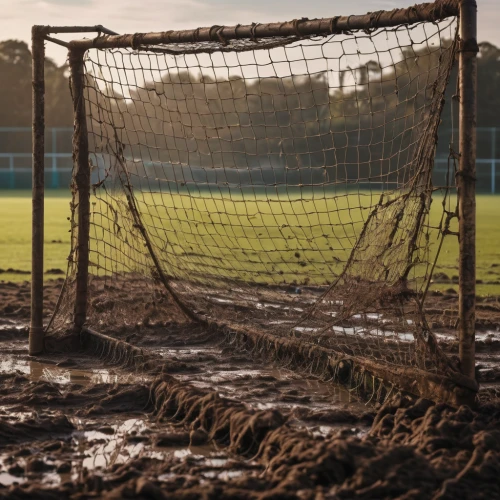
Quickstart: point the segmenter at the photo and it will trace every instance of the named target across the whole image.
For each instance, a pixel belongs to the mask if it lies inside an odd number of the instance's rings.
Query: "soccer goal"
[[[30,354],[42,351],[44,335],[96,335],[112,337],[114,333],[161,327],[168,321],[194,322],[218,332],[237,347],[296,362],[313,371],[323,370],[337,380],[375,392],[395,387],[420,396],[456,402],[472,400],[477,389],[474,374],[475,238],[475,104],[476,8],[475,1],[440,0],[404,9],[311,20],[304,18],[282,23],[218,26],[182,31],[120,35],[100,27],[33,27],[34,95],[33,296]],[[48,326],[43,324],[43,48],[46,40],[68,46],[74,116],[72,201],[67,276]],[[426,318],[426,299],[444,239],[452,239],[459,257],[459,320],[455,335],[437,335]],[[446,180],[432,178],[441,111],[455,99],[461,136],[455,146],[447,136],[438,140],[450,142],[449,172]],[[98,31],[98,37],[62,42],[50,34]],[[454,62],[458,61],[459,90],[448,88]]]

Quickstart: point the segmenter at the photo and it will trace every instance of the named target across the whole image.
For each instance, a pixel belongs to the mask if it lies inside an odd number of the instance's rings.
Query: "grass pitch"
[[[292,232],[294,225],[300,226],[300,238],[305,242],[315,231],[314,227],[320,224],[340,222],[345,239],[352,237],[352,227],[342,220],[333,220],[328,213],[328,206],[320,207],[320,214],[315,216],[311,201],[306,200],[299,204],[281,201],[276,203],[276,211],[272,208],[275,204],[261,203],[255,199],[247,203],[240,199],[229,204],[212,199],[198,199],[199,210],[193,210],[192,201],[186,206],[187,197],[169,202],[175,205],[176,221],[172,221],[172,229],[181,230],[187,233],[191,232],[192,240],[190,246],[194,246],[192,265],[208,262],[202,255],[203,251],[196,247],[196,241],[211,242],[214,249],[219,248],[221,253],[219,258],[224,259],[224,249],[238,241],[247,257],[249,250],[256,253],[269,251],[266,245],[283,236],[283,222],[289,222]],[[27,191],[0,191],[0,279],[7,281],[21,281],[30,279],[31,255],[31,193]],[[477,200],[477,264],[478,294],[483,295],[500,295],[500,233],[498,219],[500,211],[500,196],[478,195]],[[70,245],[69,201],[70,197],[68,191],[48,191],[46,195],[45,214],[45,269],[47,279],[54,278],[66,269]],[[443,273],[454,280],[458,274],[457,263],[458,245],[456,236],[446,236],[435,273]],[[248,225],[239,229],[253,236],[245,242],[238,233],[222,234],[216,228],[233,226],[237,216],[238,224]],[[431,224],[439,220],[441,206],[436,200],[431,211]],[[325,239],[325,248],[314,254],[304,256],[304,260],[320,259],[322,251],[328,252],[331,244]],[[361,212],[355,213],[347,207],[345,211],[341,210],[337,213],[361,220]],[[174,237],[172,250],[180,255],[187,250]],[[432,287],[444,289],[452,287],[449,283],[437,283]],[[279,249],[277,256],[283,251],[295,253],[296,249],[292,247]],[[307,273],[307,268],[302,268],[298,259],[297,269]],[[340,233],[333,229],[334,240],[338,240]],[[195,226],[185,226],[194,219]],[[197,226],[198,239],[192,231]],[[349,204],[348,196],[343,202]],[[232,266],[240,267],[238,261]]]

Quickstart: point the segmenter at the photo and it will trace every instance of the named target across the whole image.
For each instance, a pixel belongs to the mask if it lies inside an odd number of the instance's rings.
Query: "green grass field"
[[[195,268],[210,264],[214,258],[223,262],[231,252],[233,258],[241,253],[243,261],[232,264],[242,276],[251,271],[252,254],[256,256],[256,261],[262,260],[263,251],[271,262],[267,269],[279,269],[279,260],[291,261],[290,256],[295,254],[296,248],[286,243],[275,252],[269,252],[288,230],[292,240],[301,239],[304,260],[316,262],[315,269],[321,271],[321,251],[327,252],[331,244],[325,239],[325,247],[319,252],[307,247],[308,238],[317,237],[315,225],[329,223],[334,225],[338,222],[343,223],[338,228],[332,227],[331,240],[339,240],[341,230],[345,238],[352,236],[353,227],[344,224],[343,215],[360,220],[361,210],[341,210],[333,220],[329,214],[329,207],[324,201],[314,202],[322,214],[312,216],[313,200],[306,200],[299,204],[293,204],[279,200],[270,204],[255,199],[246,203],[241,198],[231,202],[202,198],[194,199],[179,197],[164,201],[166,208],[154,213],[159,221],[175,208],[176,218],[169,222],[170,234],[170,252],[175,255],[177,264]],[[0,191],[0,279],[7,281],[21,281],[29,279],[29,275],[7,270],[29,271],[31,264],[31,193],[24,191]],[[481,195],[477,197],[477,267],[478,291],[480,295],[500,295],[500,285],[484,283],[500,281],[500,233],[497,215],[500,211],[500,197]],[[46,193],[45,216],[45,270],[58,269],[65,271],[70,244],[69,221],[69,193],[64,191],[50,191]],[[455,236],[447,236],[435,272],[442,272],[451,278],[457,275],[457,242]],[[431,214],[431,222],[436,222],[440,214],[440,204],[435,202]],[[450,288],[450,284],[434,284],[435,288]],[[296,269],[307,274],[307,268],[300,268],[299,258]],[[188,235],[186,242],[180,240],[178,234]],[[344,204],[343,209],[349,204],[349,197],[344,197]],[[205,256],[207,248],[211,248],[211,257]],[[47,279],[54,278],[56,274],[46,273]],[[281,229],[285,222],[289,224],[289,228]],[[234,248],[236,240],[239,247],[235,253]],[[284,260],[284,252],[290,253]],[[149,222],[156,221],[153,215]]]

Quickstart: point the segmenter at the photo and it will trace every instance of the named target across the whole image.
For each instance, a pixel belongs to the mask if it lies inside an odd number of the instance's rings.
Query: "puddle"
[[[355,319],[359,319],[368,320],[366,319],[374,320],[378,320],[382,318],[382,315],[377,313],[369,313],[365,314],[355,314],[351,317]]]
[[[414,341],[414,335],[410,332],[398,332],[390,330],[385,330],[377,328],[368,329],[361,326],[347,327],[337,326],[335,325],[330,328],[336,334],[356,337],[360,336],[365,337],[373,337],[384,340],[390,340],[402,342],[410,342]],[[295,332],[300,333],[313,334],[317,332],[322,334],[323,336],[327,336],[328,329],[298,326],[293,328]]]
[[[285,305],[270,303],[265,303],[259,302],[255,305],[257,309],[269,309],[267,308],[286,311],[290,311],[303,312],[304,310],[303,308],[286,306]]]
[[[8,472],[0,472],[0,485],[6,486],[10,486],[14,484],[20,484],[25,483],[27,479],[23,477],[21,477],[11,474]]]
[[[16,336],[22,337],[23,335],[28,333],[28,326],[24,323],[18,321],[12,320],[5,318],[0,318],[0,341],[5,339],[2,339],[2,333],[8,333],[13,334]]]
[[[135,374],[118,374],[106,369],[95,369],[89,370],[59,366],[48,362],[38,361],[14,355],[6,354],[0,361],[0,373],[19,373],[28,376],[29,380],[36,381],[44,380],[51,383],[60,384],[76,384],[81,385],[126,383],[139,380],[139,376]]]
[[[316,410],[324,410],[340,406],[349,405],[350,409],[366,410],[364,404],[360,402],[347,390],[341,386],[311,377],[304,377],[290,370],[264,365],[260,368],[254,364],[243,363],[238,366],[227,364],[222,356],[216,356],[218,350],[213,347],[208,350],[198,349],[175,351],[178,357],[188,365],[191,361],[195,364],[197,358],[204,359],[201,355],[209,352],[212,356],[209,362],[193,373],[180,373],[175,376],[199,388],[217,391],[222,396],[242,400],[259,409],[279,408],[290,409],[296,406],[301,406]],[[185,353],[185,358],[181,359],[180,352]],[[167,353],[168,349],[161,352]]]
[[[177,347],[165,345],[154,350],[164,357],[181,361],[186,368],[175,373],[175,378],[189,383],[197,388],[216,391],[223,397],[243,401],[258,409],[278,408],[287,411],[300,407],[315,411],[322,411],[347,407],[351,411],[363,413],[368,409],[350,392],[341,386],[296,372],[259,359],[254,359],[253,355],[216,344],[208,343],[202,346],[198,345]],[[309,328],[297,327],[298,331],[309,331]]]
[[[353,437],[362,438],[366,436],[369,432],[369,426],[359,427],[351,427],[341,426],[337,424],[333,424],[327,425],[323,424],[312,428],[311,432],[314,437],[326,437],[330,435],[334,432],[340,430],[349,430]]]
[[[329,305],[343,305],[344,303],[344,301],[342,300],[329,300],[323,299],[321,302],[321,303]]]
[[[174,356],[179,357],[185,357],[193,355],[197,355],[206,354],[216,353],[220,352],[220,348],[212,347],[191,348],[187,348],[184,346],[178,346],[180,347],[173,346],[175,347],[163,348],[158,348],[154,351],[164,357]]]
[[[454,342],[458,341],[458,338],[456,334],[443,333],[443,332],[436,331],[434,334],[438,340],[446,341],[450,341]],[[476,334],[477,336],[477,331]]]
[[[216,450],[213,446],[192,446],[173,446],[157,448],[151,444],[149,435],[154,425],[149,425],[142,419],[129,419],[118,425],[104,426],[102,430],[82,431],[76,431],[72,436],[77,449],[85,456],[80,465],[89,470],[104,469],[116,464],[124,464],[135,458],[144,457],[155,459],[162,461],[169,455],[182,459],[189,455],[203,458]],[[130,442],[131,438],[137,442]]]
[[[320,328],[304,327],[296,326],[293,330],[300,333],[311,333],[322,330]]]
[[[234,304],[234,301],[229,299],[224,299],[217,297],[209,297],[210,300],[223,304]]]
[[[240,470],[226,470],[221,472],[215,471],[210,471],[202,472],[201,475],[206,478],[216,478],[227,481],[231,479],[237,478],[243,476],[244,472]]]
[[[21,484],[29,479],[38,478],[45,484],[57,485],[69,480],[75,481],[85,469],[91,471],[106,470],[115,465],[123,465],[137,458],[151,458],[164,463],[169,456],[181,460],[188,458],[208,470],[225,467],[229,459],[213,445],[192,446],[186,445],[158,447],[154,443],[154,437],[160,431],[165,431],[164,427],[160,428],[154,423],[141,418],[130,418],[116,424],[107,425],[105,421],[85,421],[78,418],[70,419],[77,429],[68,436],[59,438],[52,451],[48,451],[46,441],[32,442],[26,448],[26,453],[18,453],[14,456],[6,453],[0,455],[0,485],[9,486],[15,483]],[[35,472],[27,472],[29,460],[42,460],[46,470]],[[225,471],[228,479],[233,477],[230,469]],[[169,474],[164,474],[159,480],[169,480]],[[66,464],[66,468],[61,470],[61,464]],[[92,430],[85,429],[93,426]]]
[[[500,332],[498,331],[490,330],[487,330],[483,331],[476,331],[475,335],[477,340],[485,340],[496,341],[500,340]]]
[[[208,469],[199,472],[201,476],[207,479],[212,479],[216,478],[225,481],[229,481],[240,477],[246,472],[243,470],[239,470],[236,463],[236,467],[231,469],[223,469],[229,461],[229,458],[219,459],[213,459],[201,457],[193,457],[195,458],[199,458],[204,461],[201,462],[204,468]],[[169,472],[162,474],[156,478],[160,481],[169,481],[179,476],[177,474]],[[204,481],[200,481],[202,484]],[[247,471],[248,467],[246,467]]]

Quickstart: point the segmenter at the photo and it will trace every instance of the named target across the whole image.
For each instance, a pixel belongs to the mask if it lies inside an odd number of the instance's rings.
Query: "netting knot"
[[[219,41],[221,40],[221,36],[218,32],[222,27],[219,25],[214,25],[210,27],[209,32],[209,36],[210,40],[215,41]],[[216,36],[218,40],[214,40]]]
[[[257,40],[256,35],[256,28],[261,24],[252,22],[251,28],[250,31],[250,39],[254,42],[258,41]]]
[[[337,29],[338,20],[339,20],[341,16],[336,16],[332,18],[331,17],[330,23],[330,27],[329,25],[331,35],[332,34],[338,34],[339,32],[338,27]]]
[[[223,35],[224,26],[220,26],[216,31],[216,34],[219,40],[219,41],[223,46],[227,46],[228,44],[228,42]]]
[[[412,22],[412,18],[413,16],[418,19],[418,11],[416,7],[417,6],[410,6],[407,10],[407,20],[408,24],[411,24]]]
[[[475,182],[477,179],[477,177],[463,171],[457,171],[455,174],[455,178],[457,179],[461,176],[464,180],[469,181]]]
[[[432,5],[431,15],[435,18],[436,21],[441,20],[445,18],[450,15],[456,15],[455,10],[456,12],[458,2],[455,0],[436,0]]]
[[[370,24],[369,28],[365,29],[364,32],[369,35],[375,31],[376,31],[381,15],[385,12],[381,10],[378,11],[370,13]]]
[[[306,21],[308,21],[308,18],[304,17],[300,19],[294,19],[292,22],[293,27],[295,34],[297,37],[301,37],[301,35],[299,27],[299,23]]]
[[[143,43],[144,34],[139,33],[135,33],[132,38],[131,47],[134,50],[139,50],[140,46],[144,44]]]
[[[459,43],[458,52],[466,52],[475,53],[475,54],[479,53],[479,46],[476,39],[474,38],[470,38],[472,39],[464,40],[460,40]]]

